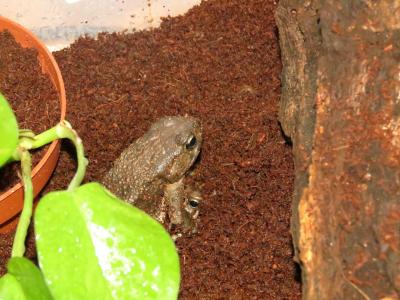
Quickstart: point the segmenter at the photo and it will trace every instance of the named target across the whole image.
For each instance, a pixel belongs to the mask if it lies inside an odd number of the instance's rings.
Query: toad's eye
[[[193,150],[197,144],[197,140],[195,136],[193,135],[191,136],[190,136],[186,143],[186,149],[191,150]]]
[[[199,205],[199,201],[196,199],[190,199],[189,204],[192,208],[197,208]]]

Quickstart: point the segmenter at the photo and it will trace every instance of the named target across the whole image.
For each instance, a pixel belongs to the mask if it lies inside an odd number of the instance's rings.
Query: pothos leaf
[[[49,193],[40,201],[35,214],[35,225],[36,239],[39,262],[47,284],[55,299],[177,299],[180,277],[178,256],[174,244],[169,235],[161,225],[142,211],[118,199],[98,183],[90,183],[80,187],[75,190]]]
[[[7,101],[1,93],[0,95],[0,167],[6,163],[9,159],[16,148],[18,141],[18,127],[17,123],[16,118],[10,106]]]
[[[9,274],[6,274],[0,278],[0,299],[3,300],[28,300],[24,294],[22,287],[18,281],[13,275]]]
[[[52,298],[48,289],[44,281],[42,274],[38,268],[29,260],[23,257],[13,257],[8,261],[7,266],[8,273],[14,276],[18,281],[27,299],[32,300],[48,300]]]

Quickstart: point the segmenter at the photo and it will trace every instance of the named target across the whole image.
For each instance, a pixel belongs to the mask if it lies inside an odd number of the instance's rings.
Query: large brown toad
[[[178,116],[162,118],[152,125],[148,132],[134,142],[126,149],[121,154],[105,177],[103,183],[108,189],[119,197],[145,211],[164,224],[169,220],[170,224],[182,225],[185,231],[196,231],[199,201],[201,197],[198,191],[184,185],[183,180],[199,154],[202,141],[202,131],[200,123],[195,118]]]

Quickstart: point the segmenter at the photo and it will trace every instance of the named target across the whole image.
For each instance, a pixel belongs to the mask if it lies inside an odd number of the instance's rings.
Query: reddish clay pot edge
[[[35,48],[38,52],[38,59],[42,67],[43,72],[49,75],[59,94],[61,114],[60,115],[60,121],[65,119],[66,111],[66,97],[64,84],[60,70],[54,57],[44,44],[28,30],[22,26],[6,18],[0,16],[0,31],[7,29],[23,47]],[[23,188],[20,182],[4,193],[0,195],[0,233],[5,233],[14,229],[18,219],[16,216],[22,210],[23,202]],[[60,148],[60,141],[55,141],[50,146],[48,150],[38,164],[32,169],[32,179],[35,198],[43,188],[50,178],[58,160]]]

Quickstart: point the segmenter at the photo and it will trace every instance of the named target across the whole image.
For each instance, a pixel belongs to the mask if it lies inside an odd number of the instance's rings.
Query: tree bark
[[[296,171],[296,178],[293,205],[292,231],[296,257],[302,269],[303,299],[400,299],[400,1],[394,0],[281,0],[277,9],[276,18],[279,31],[283,66],[280,120],[284,132],[292,139]]]

